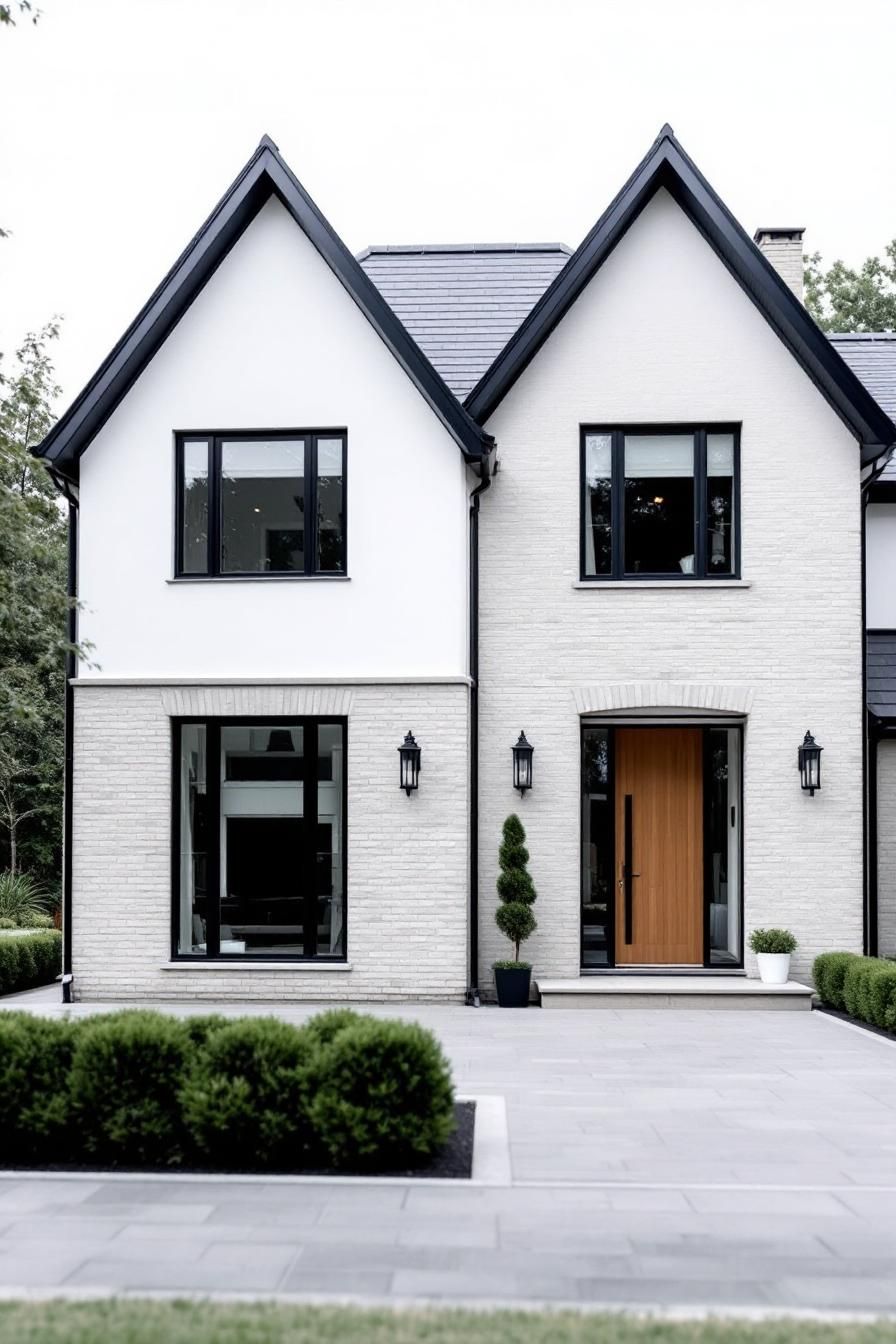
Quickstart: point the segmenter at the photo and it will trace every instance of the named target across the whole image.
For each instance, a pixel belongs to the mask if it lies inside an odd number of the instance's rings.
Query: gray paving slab
[[[597,1015],[570,1010],[518,1013],[434,1006],[400,1005],[371,1009],[382,1016],[412,1018],[434,1029],[444,1044],[460,1091],[504,1098],[512,1183],[484,1185],[254,1180],[32,1178],[17,1172],[0,1178],[0,1290],[231,1292],[449,1301],[542,1301],[646,1307],[793,1308],[896,1311],[896,1050],[819,1014],[612,1010]],[[315,1010],[295,1005],[254,1005],[247,1011],[302,1021]],[[63,1016],[59,1002],[42,997],[28,1007],[46,1016]],[[76,1004],[73,1016],[86,1016],[91,1007]],[[222,1011],[235,1017],[243,1007],[227,1004]]]

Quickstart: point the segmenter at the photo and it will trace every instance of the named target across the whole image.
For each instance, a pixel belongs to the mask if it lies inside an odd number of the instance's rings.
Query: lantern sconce
[[[398,749],[400,760],[400,787],[404,789],[408,796],[418,788],[421,757],[421,749],[418,745],[410,729],[406,735],[402,744]]]
[[[816,741],[812,735],[807,729],[802,743],[798,749],[798,767],[800,772],[801,788],[809,792],[810,798],[821,786],[821,770],[820,757],[823,749]]]
[[[513,786],[523,797],[527,790],[532,789],[533,767],[533,755],[534,749],[527,740],[524,731],[521,730],[518,740],[512,747],[513,773]]]

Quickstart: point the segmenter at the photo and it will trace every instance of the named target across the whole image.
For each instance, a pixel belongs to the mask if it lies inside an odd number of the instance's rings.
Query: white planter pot
[[[759,953],[757,957],[760,978],[763,983],[770,984],[783,984],[787,982],[789,974],[791,954],[763,954]]]

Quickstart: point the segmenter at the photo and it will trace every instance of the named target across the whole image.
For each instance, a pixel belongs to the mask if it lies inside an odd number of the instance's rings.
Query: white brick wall
[[[155,998],[287,1000],[461,999],[466,986],[468,862],[468,687],[459,684],[389,684],[348,687],[218,686],[175,688],[80,683],[76,688],[73,871],[73,957],[75,997],[88,999]],[[166,971],[160,968],[169,960],[171,916],[171,715],[197,712],[213,715],[348,713],[347,915],[349,971]],[[398,787],[398,745],[411,727],[423,752],[419,791],[409,798]]]
[[[540,928],[527,947],[537,974],[575,976],[579,968],[579,712],[574,693],[606,684],[666,682],[740,687],[749,708],[745,737],[745,927],[773,924],[792,927],[800,943],[793,970],[802,977],[822,949],[862,947],[860,520],[858,446],[685,216],[663,192],[649,206],[531,363],[487,425],[499,442],[500,473],[482,500],[481,623],[482,865],[481,984],[488,984],[490,961],[508,953],[492,919],[500,826],[507,813],[518,810],[528,830]],[[742,532],[744,589],[578,589],[580,423],[659,423],[742,421]],[[823,790],[811,799],[799,789],[795,751],[808,727],[823,745]],[[511,789],[511,745],[522,727],[534,745],[534,789],[522,800]]]
[[[878,791],[877,803],[878,821],[878,923],[879,955],[892,957],[896,955],[896,741],[883,741],[877,745]]]

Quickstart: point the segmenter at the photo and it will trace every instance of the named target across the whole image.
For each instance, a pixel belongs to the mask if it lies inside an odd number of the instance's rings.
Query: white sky
[[[66,320],[55,358],[65,401],[76,395],[267,131],[352,251],[372,242],[580,241],[666,121],[749,232],[759,224],[807,226],[806,247],[856,264],[896,235],[896,101],[893,78],[896,0],[449,0],[41,0],[41,22],[0,32],[0,223],[14,234],[0,245],[0,350],[11,352],[25,330],[60,312]]]

